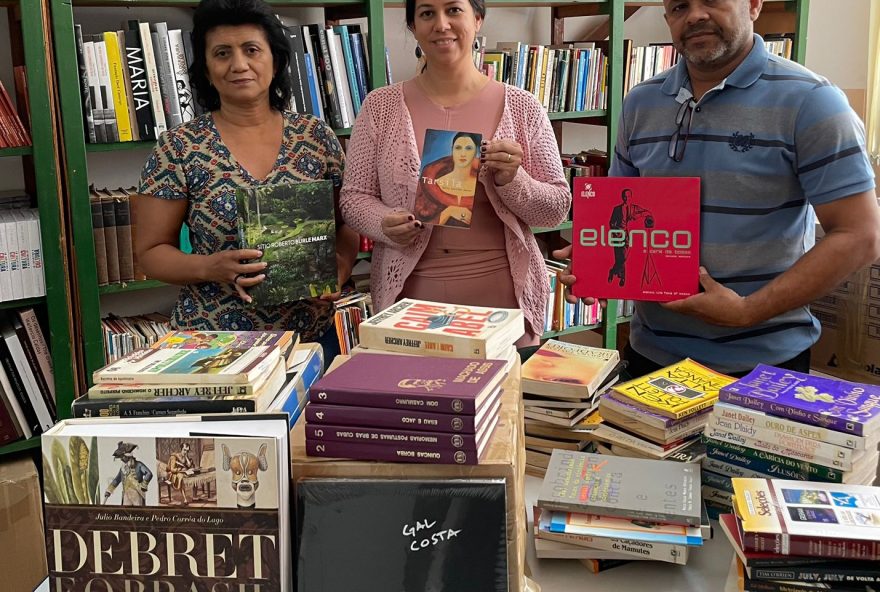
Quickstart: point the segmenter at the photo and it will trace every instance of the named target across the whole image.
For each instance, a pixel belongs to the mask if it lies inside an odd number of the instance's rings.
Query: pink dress
[[[490,202],[483,182],[478,181],[470,229],[435,226],[425,250],[406,281],[398,298],[411,298],[467,305],[519,308],[506,247],[504,225]],[[433,102],[414,79],[403,83],[404,100],[411,117],[419,154],[423,153],[424,134],[427,129],[446,129],[481,134],[484,139],[492,139],[504,109],[505,90],[502,84],[492,81],[466,103],[450,107],[443,107]],[[529,331],[516,344],[520,347],[537,344],[540,337]]]

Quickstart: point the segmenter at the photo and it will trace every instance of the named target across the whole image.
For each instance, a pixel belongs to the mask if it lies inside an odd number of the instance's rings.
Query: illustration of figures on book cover
[[[212,577],[199,577],[214,573],[218,582],[273,581],[278,585],[280,570],[277,548],[279,533],[279,489],[274,438],[211,437],[131,438],[63,436],[43,436],[43,454],[45,515],[51,579],[59,578],[73,590],[99,576],[108,590],[130,578],[147,576],[167,582],[172,591],[175,584],[185,584],[185,590],[211,590]],[[206,558],[225,556],[226,561],[208,568]],[[167,557],[178,555],[175,566],[166,565]]]
[[[461,131],[428,129],[425,134],[422,157],[422,164],[415,204],[414,213],[417,219],[425,223],[448,227],[467,228],[471,227],[480,163],[480,150],[482,135]]]
[[[262,261],[268,263],[265,280],[248,291],[259,306],[282,304],[337,291],[337,278],[333,184],[329,181],[310,182],[264,186],[253,188],[239,188],[236,193],[238,213],[238,227],[241,249],[260,249],[263,253]]]

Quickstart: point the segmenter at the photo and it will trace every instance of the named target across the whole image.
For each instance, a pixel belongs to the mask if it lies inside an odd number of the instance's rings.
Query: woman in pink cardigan
[[[571,195],[565,179],[553,130],[541,105],[529,92],[489,79],[475,68],[471,55],[485,14],[484,0],[406,0],[406,21],[418,44],[415,55],[425,60],[420,74],[410,80],[372,91],[367,97],[356,120],[348,152],[340,205],[345,223],[375,241],[371,272],[371,290],[375,309],[380,311],[402,297],[470,305],[522,308],[526,321],[526,333],[517,346],[536,345],[544,328],[544,312],[550,289],[544,263],[530,226],[554,227],[565,220],[571,205]],[[413,214],[426,129],[446,129],[482,134],[481,165],[470,230],[423,225]]]

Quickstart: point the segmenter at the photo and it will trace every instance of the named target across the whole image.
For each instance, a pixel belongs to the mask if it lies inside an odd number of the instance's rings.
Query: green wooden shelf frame
[[[27,450],[35,449],[40,447],[41,441],[40,436],[35,436],[28,439],[19,440],[2,446],[0,446],[0,457],[11,454]]]
[[[0,148],[0,157],[28,156],[33,154],[33,150],[32,146],[19,146],[21,147]]]

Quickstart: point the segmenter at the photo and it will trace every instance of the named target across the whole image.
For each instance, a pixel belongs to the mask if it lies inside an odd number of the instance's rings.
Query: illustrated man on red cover
[[[609,228],[613,230],[624,230],[624,238],[628,238],[629,223],[645,217],[645,226],[649,228],[653,227],[653,218],[648,210],[633,203],[628,203],[633,194],[631,189],[627,188],[621,192],[621,203],[613,208],[609,222]],[[619,286],[625,286],[626,262],[628,247],[628,240],[624,240],[624,246],[613,246],[614,256],[613,266],[609,269],[608,282],[611,283],[615,277],[619,277]]]

